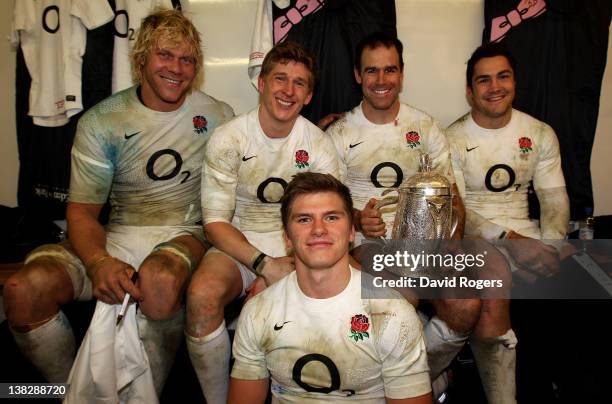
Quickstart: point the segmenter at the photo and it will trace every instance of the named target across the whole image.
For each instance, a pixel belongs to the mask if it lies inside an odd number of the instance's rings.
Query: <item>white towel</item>
[[[119,326],[114,325],[121,305],[109,305],[98,301],[90,326],[80,348],[74,363],[68,380],[69,388],[64,400],[65,404],[96,403],[102,404],[131,403],[140,403],[157,404],[158,400],[155,390],[147,356],[139,336],[136,319],[136,304],[130,304],[125,317]]]

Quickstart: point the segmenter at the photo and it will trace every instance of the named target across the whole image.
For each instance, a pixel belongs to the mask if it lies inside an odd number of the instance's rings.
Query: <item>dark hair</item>
[[[467,63],[466,76],[466,82],[469,88],[472,88],[472,80],[474,73],[474,69],[477,62],[484,58],[502,56],[507,59],[514,74],[515,79],[516,81],[516,60],[506,46],[502,43],[498,43],[492,42],[478,47],[472,54]]]
[[[358,72],[361,70],[361,59],[364,48],[375,49],[380,46],[388,48],[394,47],[399,55],[400,66],[400,70],[403,71],[404,64],[403,57],[403,46],[401,41],[397,37],[384,32],[374,32],[361,39],[357,45],[355,51],[354,65]]]
[[[310,90],[313,91],[318,77],[316,58],[313,53],[298,43],[290,41],[286,41],[277,44],[267,53],[262,64],[260,75],[261,77],[265,77],[278,63],[285,64],[292,62],[301,63],[309,70],[310,74],[309,82]]]
[[[326,174],[311,172],[297,173],[289,183],[285,189],[283,197],[281,199],[281,215],[284,229],[287,229],[291,208],[293,203],[298,196],[309,194],[328,192],[334,193],[341,197],[348,217],[349,223],[352,223],[353,204],[350,192],[348,188],[338,180],[330,174]]]

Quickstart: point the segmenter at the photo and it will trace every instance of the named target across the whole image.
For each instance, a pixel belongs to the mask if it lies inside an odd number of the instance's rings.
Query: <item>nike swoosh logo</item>
[[[242,161],[246,162],[247,161],[255,157],[257,157],[257,155],[253,155],[255,156],[251,156],[247,158],[248,157],[244,156],[242,157]]]
[[[280,325],[276,324],[274,326],[274,330],[277,331],[283,328],[285,324],[292,322],[290,321],[286,321],[284,322],[279,326]]]
[[[469,152],[479,147],[480,146],[476,146],[471,148],[466,147],[466,151]]]
[[[349,144],[349,148],[353,148],[363,143],[363,141],[359,142],[355,144]]]
[[[130,139],[132,137],[137,135],[141,133],[143,131],[137,131],[139,132],[135,132],[129,135],[126,132],[124,136],[125,138],[126,139]]]

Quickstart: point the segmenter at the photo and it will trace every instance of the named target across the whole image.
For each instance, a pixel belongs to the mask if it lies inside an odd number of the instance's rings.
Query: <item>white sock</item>
[[[436,316],[434,316],[424,325],[424,336],[427,352],[430,377],[434,380],[448,367],[455,356],[459,353],[468,337],[470,333],[459,333],[449,328],[445,322]]]
[[[516,385],[515,378],[516,356],[516,345],[518,341],[512,329],[510,329],[503,335],[498,337],[484,338],[472,338],[470,341],[471,348],[476,362],[485,394],[489,404],[516,404]]]
[[[48,382],[53,383],[66,383],[75,357],[75,341],[73,332],[70,324],[67,318],[63,312],[59,310],[58,314],[46,323],[39,327],[23,333],[11,329],[17,345],[25,357],[35,366]]]
[[[150,320],[139,311],[136,316],[138,327],[138,331],[148,357],[154,384],[158,396],[160,396],[167,378],[174,362],[179,347],[182,340],[185,318],[185,311],[182,309],[170,318],[165,320]]]
[[[231,352],[231,347],[229,337],[225,325],[225,320],[215,331],[210,334],[203,337],[197,338],[187,335],[186,336],[188,350],[194,370],[195,370],[207,404],[226,404],[229,385],[229,364]]]

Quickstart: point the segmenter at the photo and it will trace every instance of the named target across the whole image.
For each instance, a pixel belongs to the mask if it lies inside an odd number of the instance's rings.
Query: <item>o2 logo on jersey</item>
[[[370,178],[373,185],[377,188],[395,187],[399,187],[403,180],[404,176],[403,172],[400,166],[395,163],[391,162],[384,162],[375,166],[371,173]],[[385,168],[392,169],[396,174],[396,178],[395,182],[391,185],[387,186],[380,183],[379,178],[379,172]]]
[[[148,177],[155,181],[166,181],[176,177],[179,173],[185,176],[181,181],[181,184],[185,183],[190,176],[190,171],[186,170],[181,172],[183,160],[180,154],[176,151],[172,149],[164,149],[156,152],[148,159],[146,166],[146,172]],[[155,172],[155,163],[164,156],[168,156],[173,158],[175,163],[174,168],[170,172],[163,174],[159,174]]]
[[[288,184],[284,179],[275,177],[270,177],[264,181],[258,186],[256,195],[259,201],[263,203],[279,203],[281,199],[285,189]],[[274,201],[267,198],[275,195],[276,199]],[[266,190],[269,186],[274,188],[270,191],[266,192]]]
[[[502,192],[511,187],[515,186],[515,190],[518,191],[522,184],[517,184],[515,185],[516,175],[515,171],[509,166],[505,164],[496,164],[490,168],[487,172],[485,176],[485,185],[488,190],[492,192]],[[506,172],[508,179],[506,184],[500,185],[499,184],[493,185],[493,177],[499,178],[500,175],[499,170]]]
[[[294,365],[292,371],[292,378],[295,383],[306,391],[327,394],[340,389],[341,381],[339,370],[333,361],[328,357],[321,354],[314,353],[301,356]],[[329,373],[331,382],[330,386],[326,387],[319,387],[308,384],[302,380],[302,372],[304,367],[311,362],[318,362],[324,365],[327,369]],[[346,395],[347,397],[355,394],[355,390],[342,390]]]
[[[135,31],[133,28],[129,28],[129,16],[126,10],[116,10],[115,14],[114,23],[114,35],[120,38],[126,38],[131,41],[135,39]]]
[[[42,19],[42,26],[45,31],[51,34],[55,33],[59,30],[60,26],[60,11],[58,6],[53,5],[47,7],[43,10]]]

